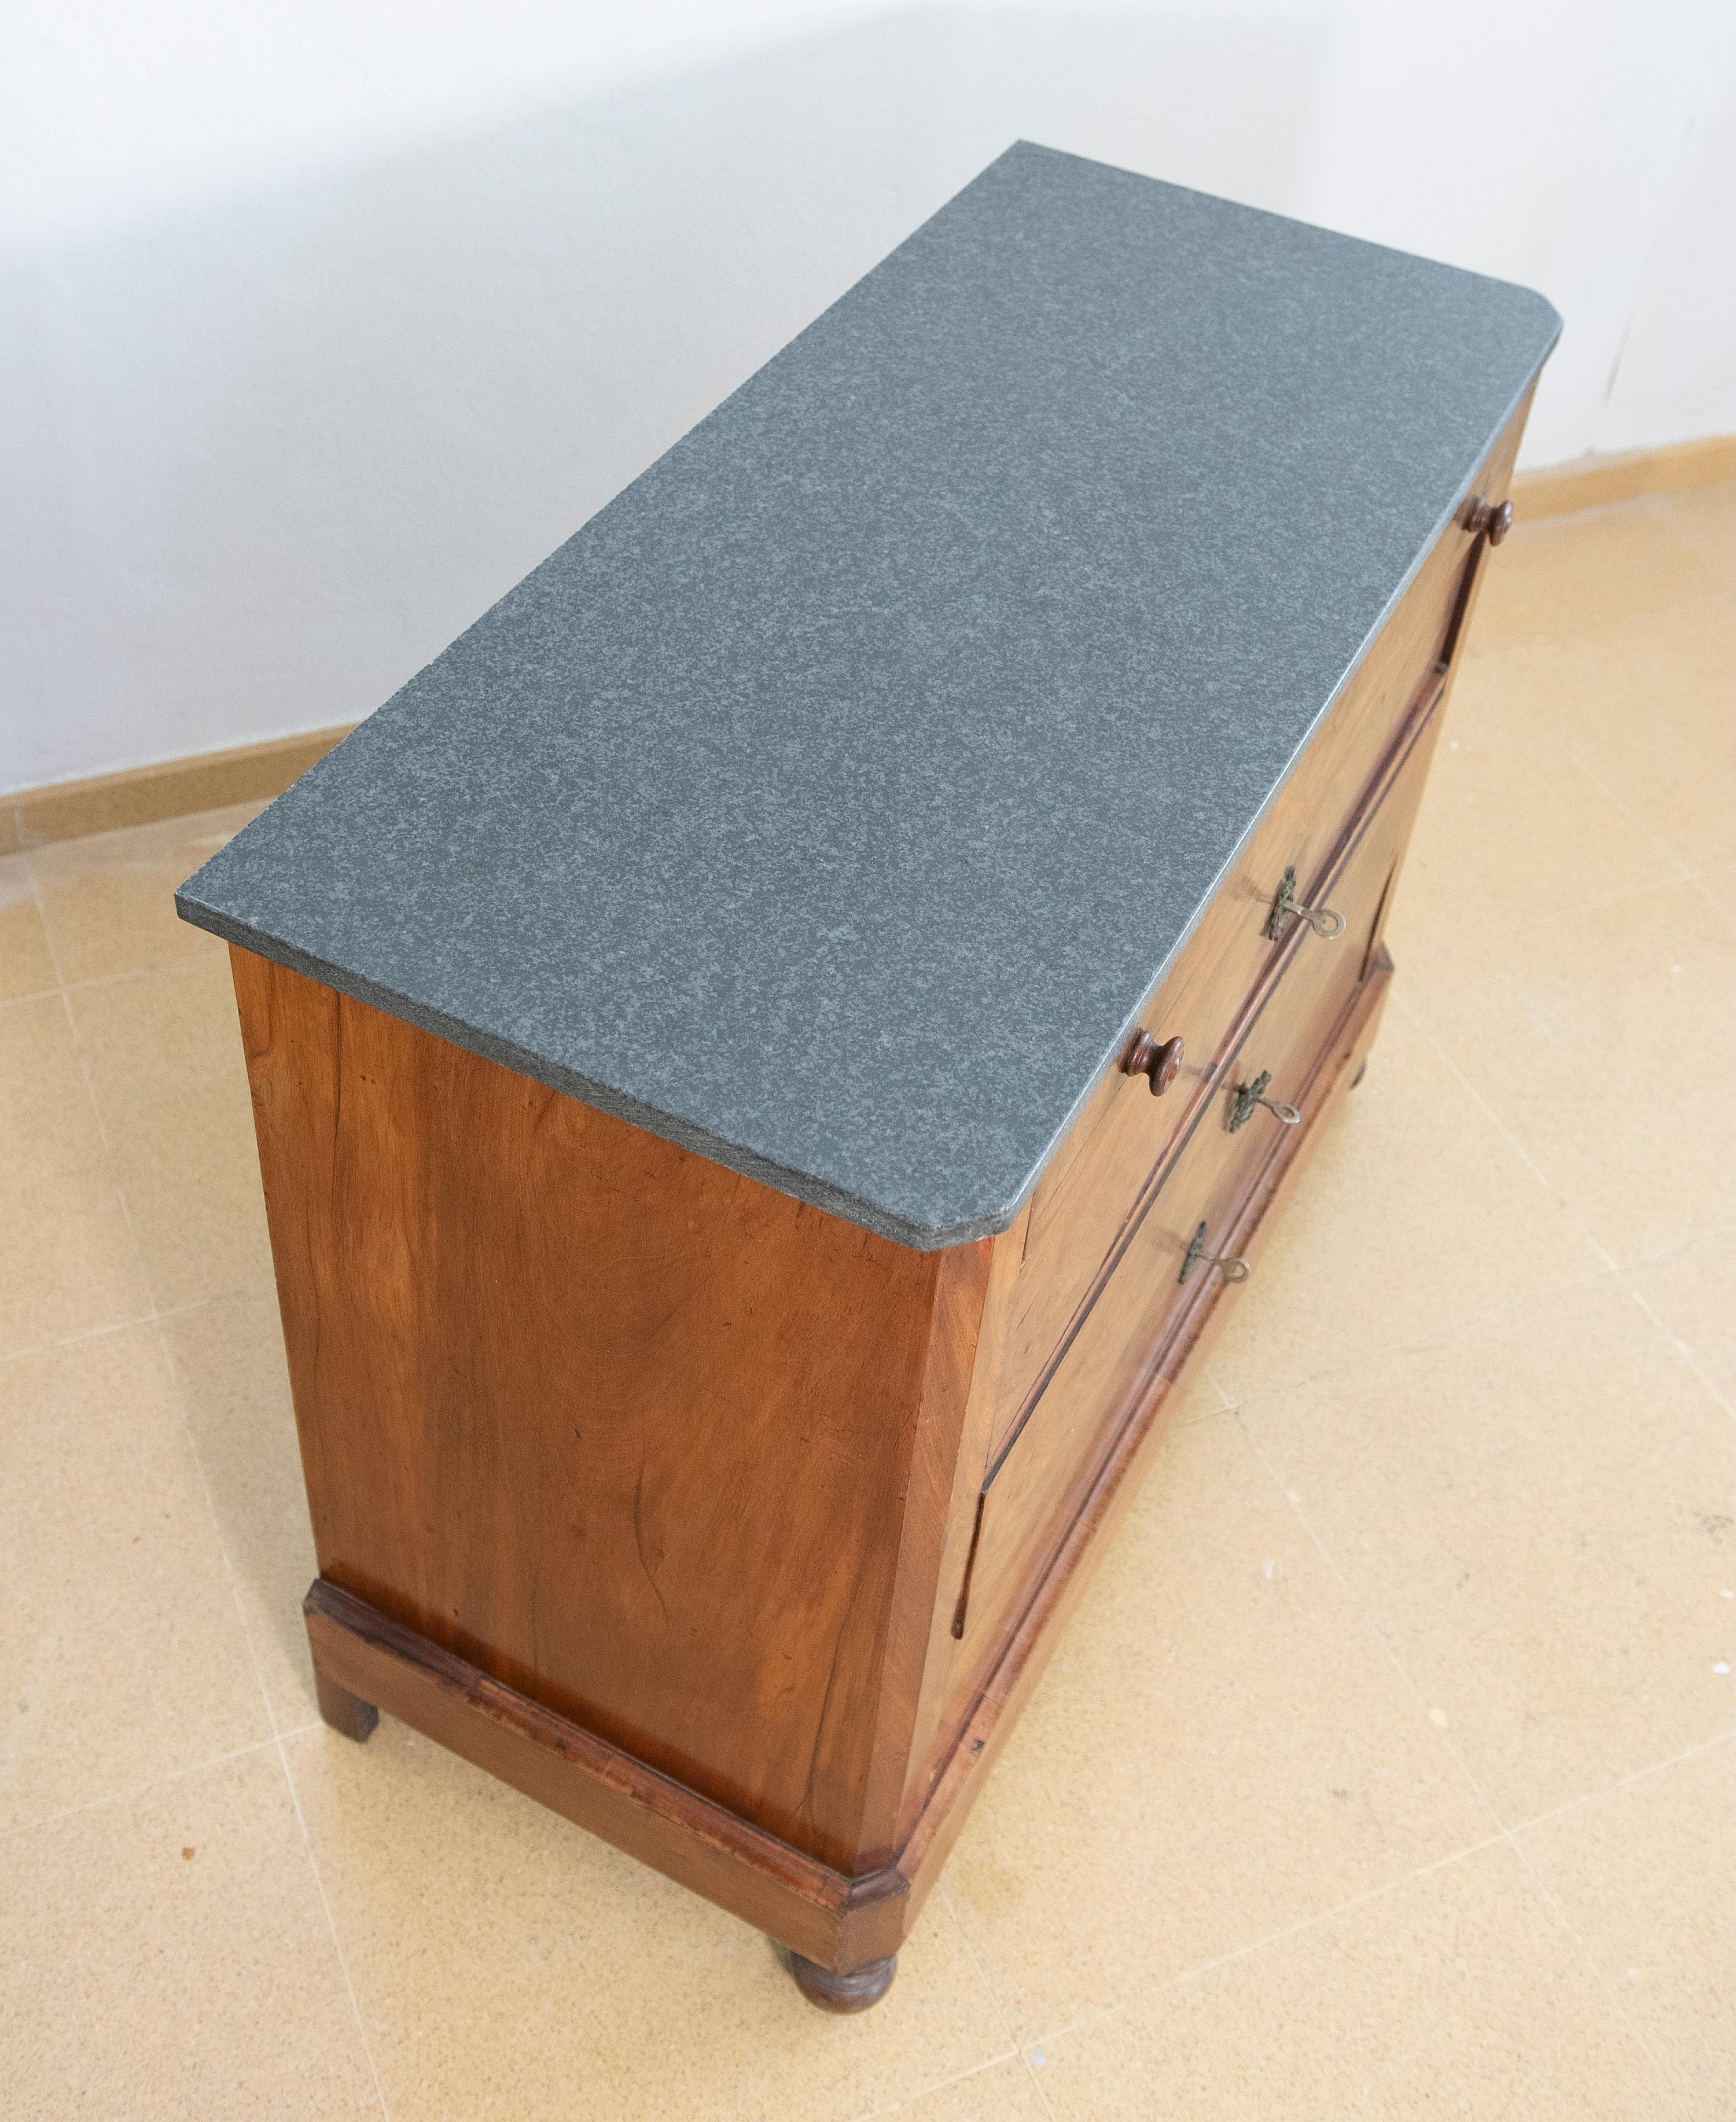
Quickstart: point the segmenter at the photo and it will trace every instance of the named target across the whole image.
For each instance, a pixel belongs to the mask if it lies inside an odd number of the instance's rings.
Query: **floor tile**
[[[1532,1818],[1724,1731],[1736,1712],[1732,1680],[1715,1669],[1728,1656],[1732,1606],[1720,1596],[1736,1568],[1736,1426],[1614,1278],[1532,1300],[1438,1342],[1248,1403],[1241,1417],[1506,1825]]]
[[[1441,853],[1458,855],[1461,868],[1446,872],[1461,918],[1486,910],[1484,895],[1537,916],[1607,899],[1664,877],[1659,852],[1696,868],[1729,861],[1736,852],[1730,806],[1736,799],[1736,597],[1724,592],[1684,607],[1612,619],[1592,635],[1497,646],[1467,659],[1450,703],[1445,735],[1424,802],[1422,841],[1452,825]],[[1415,854],[1404,890],[1413,895]]]
[[[1559,658],[1560,677],[1582,695],[1625,700],[1626,712],[1597,712],[1584,717],[1572,739],[1573,756],[1640,821],[1692,868],[1729,862],[1736,851],[1736,597],[1725,596],[1697,611],[1692,628],[1674,627],[1653,616],[1607,628],[1595,644],[1568,643]],[[1596,850],[1593,864],[1577,864],[1582,874],[1590,867],[1608,881],[1609,843],[1589,831],[1586,845]]]
[[[1,1830],[19,1825],[258,1742],[271,1730],[208,1505],[154,1329],[141,1325],[0,1364],[0,1548],[6,1589],[0,1606]]]
[[[35,898],[27,858],[21,854],[0,858],[0,1002],[54,989],[58,979]]]
[[[273,1280],[245,1063],[227,958],[221,953],[169,964],[133,977],[78,990],[68,998],[154,1299],[163,1310],[241,1289],[269,1289]]]
[[[1673,535],[1691,544],[1726,589],[1736,590],[1736,481],[1728,481],[1654,498],[1652,506],[1654,512]]]
[[[129,972],[178,958],[224,951],[218,939],[180,920],[172,903],[175,890],[265,806],[255,802],[38,848],[30,858],[62,980],[68,984]]]
[[[1502,546],[1487,554],[1469,643],[1480,650],[1507,642],[1592,634],[1612,620],[1644,613],[1663,612],[1717,592],[1724,586],[1720,573],[1670,521],[1646,503],[1623,502],[1520,525]]]
[[[1736,1228],[1688,1241],[1676,1250],[1631,1272],[1629,1283],[1733,1410],[1736,1410]]]
[[[1046,2112],[1024,2062],[1014,2054],[966,2078],[921,2096],[893,2111],[912,2122],[1047,2122]]]
[[[1473,1844],[1495,1828],[1461,1769],[1253,1451],[1234,1415],[1221,1415],[1174,1432],[964,1831],[942,1886],[1022,2041],[1114,1998],[1238,1949]]]
[[[924,1911],[884,2002],[859,2018],[831,2018],[804,2003],[769,1942],[742,1923],[386,1718],[364,1748],[321,1728],[285,1741],[390,2106],[419,2122],[474,2116],[489,2105],[517,2121],[674,2115],[819,2122],[887,2108],[1005,2052],[1008,2036],[984,1984],[943,1909]]]
[[[1256,1267],[1247,1297],[1233,1309],[1210,1355],[1210,1372],[1233,1400],[1365,1358],[1373,1350],[1400,1345],[1485,1309],[1603,1269],[1604,1260],[1394,998],[1361,1085],[1341,1103]]]
[[[1587,1232],[1614,1260],[1629,1265],[1729,1221],[1736,1152],[1736,1101],[1714,1090],[1736,1079],[1736,907],[1688,882],[1643,893],[1576,918],[1497,923],[1481,933],[1436,926],[1405,961],[1402,999],[1488,1102]]]
[[[99,1120],[84,1080],[65,1005],[57,993],[0,1006],[0,1355],[139,1317],[149,1308],[147,1288],[123,1199],[108,1168]]]
[[[1622,2011],[1674,2084],[1684,2110],[1697,2122],[1726,2122],[1736,2111],[1736,1741],[1727,1741],[1532,1826],[1519,1840],[1574,1933],[1619,1998]],[[1732,1608],[1730,1651],[1736,1655],[1736,1608]]]
[[[1056,2122],[1656,2122],[1672,2110],[1659,2075],[1504,1845],[1475,1853],[1286,1938],[1047,2040],[1039,2082]]]
[[[1575,761],[1571,747],[1578,731],[1558,729],[1553,708],[1566,652],[1551,645],[1487,655],[1466,669],[1453,696],[1392,912],[1390,947],[1402,960],[1413,928],[1426,939],[1436,927],[1475,932],[1514,918],[1570,913],[1590,899],[1603,900],[1682,878],[1690,871],[1680,852]],[[1546,680],[1538,682],[1538,666],[1547,664]]]
[[[377,2112],[371,2072],[275,1748],[267,1749],[31,1830],[6,1843],[5,1981],[0,1984],[0,2050],[6,2054],[7,2112],[21,2122],[77,2115],[126,2118],[126,2122],[228,2122],[241,2116],[306,2122]]]
[[[301,1605],[316,1569],[275,1296],[260,1294],[220,1299],[163,1320],[161,1332],[177,1379],[191,1437],[209,1490],[261,1680],[279,1728],[289,1730],[318,1716]]]

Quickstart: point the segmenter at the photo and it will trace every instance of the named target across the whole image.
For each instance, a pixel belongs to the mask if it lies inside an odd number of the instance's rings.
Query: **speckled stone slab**
[[[551,556],[202,869],[178,896],[185,918],[874,1231],[924,1249],[970,1240],[1007,1225],[1308,737],[1452,512],[1554,342],[1560,320],[1533,292],[1045,149],[1019,144],[1003,157]]]

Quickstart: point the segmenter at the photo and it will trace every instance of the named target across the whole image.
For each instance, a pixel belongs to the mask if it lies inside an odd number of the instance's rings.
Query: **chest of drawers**
[[[1012,150],[185,886],[182,913],[230,940],[319,1569],[305,1610],[327,1721],[359,1740],[383,1708],[772,1935],[816,2003],[854,2010],[884,1992],[901,1942],[1158,1436],[1171,1392],[1229,1302],[1258,1303],[1262,1240],[1373,1039],[1392,969],[1381,939],[1537,375],[1557,325],[1535,296],[1039,149]]]

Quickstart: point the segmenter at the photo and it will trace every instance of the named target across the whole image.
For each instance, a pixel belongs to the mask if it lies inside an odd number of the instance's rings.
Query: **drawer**
[[[1340,937],[1296,952],[1194,1110],[1194,1124],[1160,1179],[1129,1216],[1092,1302],[1041,1372],[1036,1391],[1020,1423],[991,1449],[979,1503],[975,1542],[957,1618],[968,1642],[986,1651],[1015,1616],[1073,1516],[1108,1445],[1141,1400],[1163,1356],[1166,1341],[1206,1285],[1201,1278],[1236,1274],[1215,1261],[1236,1233],[1239,1214],[1275,1162],[1284,1157],[1291,1125],[1304,1129],[1327,1087],[1318,1067],[1368,970],[1384,925],[1394,877],[1410,835],[1441,719],[1438,685],[1327,881],[1346,926]],[[1273,1106],[1296,1110],[1299,1120],[1289,1123]]]
[[[1315,907],[1343,861],[1347,841],[1389,774],[1439,680],[1442,657],[1481,545],[1456,523],[1444,533],[1235,863],[1139,1022],[1158,1045],[1179,1036],[1184,1044],[1181,1069],[1161,1096],[1153,1096],[1148,1079],[1113,1071],[1099,1087],[1034,1192],[1018,1231],[1013,1283],[1000,1295],[1001,1354],[990,1435],[999,1443],[1022,1420],[1042,1368],[1084,1302],[1159,1161],[1195,1119],[1200,1102],[1269,989],[1292,961],[1329,948],[1300,918],[1287,918],[1274,937],[1274,900],[1288,873],[1300,904]]]

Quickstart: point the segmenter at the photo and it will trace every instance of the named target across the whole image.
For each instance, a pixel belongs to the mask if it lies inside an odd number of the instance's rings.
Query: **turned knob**
[[[1179,1073],[1184,1054],[1184,1040],[1178,1035],[1160,1044],[1143,1030],[1136,1035],[1120,1064],[1125,1073],[1131,1076],[1146,1075],[1152,1095],[1161,1096]]]
[[[1465,526],[1473,536],[1486,534],[1491,545],[1497,545],[1504,540],[1513,524],[1514,512],[1511,500],[1505,500],[1497,505],[1490,505],[1479,497],[1474,497],[1469,505]]]

